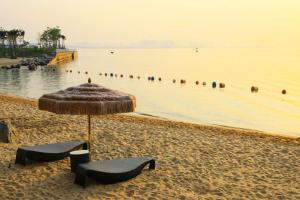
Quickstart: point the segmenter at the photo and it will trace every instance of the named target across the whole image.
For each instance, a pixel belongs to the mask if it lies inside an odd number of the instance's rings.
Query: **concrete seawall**
[[[77,58],[78,56],[78,52],[75,50],[58,50],[56,53],[55,57],[49,62],[48,66],[52,66],[57,65],[64,63],[70,62]]]

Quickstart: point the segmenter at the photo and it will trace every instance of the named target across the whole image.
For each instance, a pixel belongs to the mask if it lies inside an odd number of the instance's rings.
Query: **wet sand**
[[[117,184],[107,185],[92,182],[84,189],[74,183],[74,175],[70,171],[67,159],[58,162],[29,165],[25,167],[12,164],[8,169],[9,163],[14,163],[17,147],[24,145],[31,145],[78,139],[87,140],[87,116],[58,115],[37,110],[37,101],[23,98],[0,95],[0,118],[9,120],[15,131],[12,137],[13,142],[8,144],[0,143],[0,199],[300,199],[300,139],[272,136],[255,131],[215,126],[206,126],[163,120],[150,117],[144,117],[125,115],[96,116],[92,118],[92,160],[135,156],[152,155],[156,160],[156,168],[153,172],[145,169],[142,174],[131,180]]]

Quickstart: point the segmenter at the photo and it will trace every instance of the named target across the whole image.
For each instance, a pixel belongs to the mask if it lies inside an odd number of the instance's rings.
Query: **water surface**
[[[42,94],[52,92],[86,82],[89,76],[92,81],[110,88],[130,93],[137,97],[137,112],[183,121],[205,124],[215,124],[261,130],[275,133],[300,135],[300,49],[258,49],[254,48],[248,49],[224,48],[225,49],[207,48],[199,49],[198,53],[193,49],[80,49],[78,60],[58,67],[56,71],[39,70],[32,72],[24,68],[20,70],[0,70],[0,92],[34,98],[39,98]],[[211,81],[223,82],[227,85],[225,89],[212,89]],[[124,74],[124,78],[116,77],[105,77],[104,73]],[[259,87],[259,93],[251,93],[250,89],[252,85]],[[147,80],[147,76],[155,76],[156,80],[152,83]],[[179,84],[179,79],[184,79],[188,82],[184,85]],[[287,95],[280,94],[282,89],[287,89]],[[201,84],[204,80],[207,84],[204,88]],[[198,85],[194,84],[197,79],[201,83]],[[174,79],[178,80],[175,84],[171,82]],[[157,81],[158,77],[162,78],[161,82]],[[66,70],[72,70],[72,73],[67,73]],[[130,79],[129,75],[133,75],[134,79]],[[109,53],[114,50],[114,54]],[[88,75],[84,74],[87,70]],[[141,77],[140,81],[137,76]]]

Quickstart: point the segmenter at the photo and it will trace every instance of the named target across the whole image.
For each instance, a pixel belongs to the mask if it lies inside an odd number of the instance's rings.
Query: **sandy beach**
[[[19,64],[22,59],[22,58],[13,59],[5,58],[0,58],[0,66],[11,65],[15,64]]]
[[[9,163],[14,163],[17,147],[24,145],[31,145],[78,139],[87,140],[87,121],[86,116],[57,115],[37,110],[37,101],[4,95],[0,95],[0,119],[9,120],[14,131],[12,138],[12,143],[0,143],[0,199],[143,199],[300,199],[300,140],[296,138],[275,137],[255,131],[213,126],[205,126],[137,116],[124,115],[98,116],[92,118],[92,159],[95,160],[134,156],[152,155],[156,160],[156,168],[153,172],[146,169],[137,177],[125,182],[109,185],[104,185],[93,182],[86,189],[74,184],[74,175],[70,170],[67,159],[57,162],[29,165],[25,167],[12,164],[8,169]]]

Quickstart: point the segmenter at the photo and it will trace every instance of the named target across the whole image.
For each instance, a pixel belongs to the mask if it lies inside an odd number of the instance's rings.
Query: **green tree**
[[[61,35],[61,30],[59,26],[58,26],[51,28],[52,27],[47,27],[47,29],[41,34],[40,38],[40,42],[43,47],[47,47],[47,48],[51,47],[55,48],[59,48],[61,47],[60,43]]]

